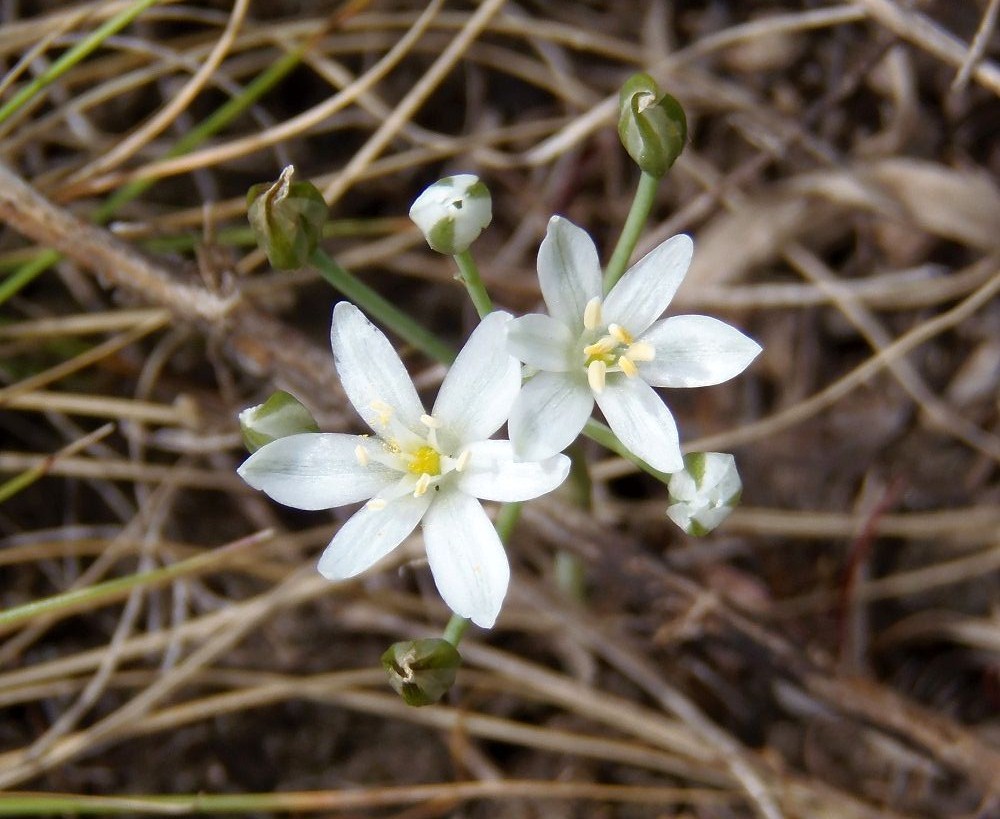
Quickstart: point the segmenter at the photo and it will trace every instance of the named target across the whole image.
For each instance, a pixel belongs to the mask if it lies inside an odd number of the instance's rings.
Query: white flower
[[[425,189],[413,203],[409,212],[410,218],[421,230],[431,248],[441,253],[452,255],[464,252],[490,222],[492,217],[491,198],[488,188],[475,175],[461,174],[442,179]]]
[[[575,439],[590,416],[595,399],[616,437],[633,453],[658,470],[670,473],[683,468],[676,423],[653,387],[697,387],[721,383],[742,372],[761,350],[758,344],[720,320],[698,315],[683,315],[657,320],[667,307],[687,271],[693,251],[692,240],[684,234],[672,237],[651,251],[627,271],[606,297],[602,299],[602,275],[596,247],[586,232],[559,216],[552,217],[537,257],[540,287],[550,315],[531,314],[512,320],[507,327],[510,352],[538,372],[525,384],[512,410],[508,429],[518,457],[533,460],[561,451]]]
[[[668,485],[668,490],[674,502],[667,509],[666,515],[686,533],[698,536],[704,535],[716,528],[730,513],[739,501],[742,487],[733,456],[724,452],[691,453],[684,458],[684,469],[673,474]]]
[[[443,599],[453,611],[483,627],[492,627],[499,612],[509,582],[509,567],[502,544],[478,498],[504,502],[531,499],[557,487],[567,476],[570,461],[563,455],[536,461],[516,461],[509,440],[486,440],[503,425],[520,387],[520,368],[505,348],[505,328],[510,316],[498,311],[484,317],[446,375],[431,414],[426,414],[407,371],[385,336],[352,305],[343,301],[334,308],[331,336],[336,367],[348,398],[376,436],[309,432],[280,438],[256,451],[238,470],[245,481],[282,504],[312,511],[368,500],[339,530],[319,560],[318,571],[333,581],[359,575],[401,543],[421,522],[430,568]]]

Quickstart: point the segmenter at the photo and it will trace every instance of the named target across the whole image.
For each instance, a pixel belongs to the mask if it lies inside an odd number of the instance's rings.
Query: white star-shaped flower
[[[602,275],[596,247],[587,233],[564,218],[553,216],[538,254],[539,282],[549,314],[529,314],[508,323],[508,345],[512,353],[537,373],[528,380],[514,404],[508,427],[518,457],[533,460],[561,451],[574,440],[590,417],[595,399],[615,435],[633,453],[658,470],[670,473],[684,468],[674,418],[652,387],[695,387],[719,384],[742,372],[762,349],[757,343],[726,323],[706,316],[682,315],[658,320],[671,301],[690,264],[694,245],[687,235],[677,235],[659,245],[629,269],[607,295],[602,298]]]
[[[352,304],[343,301],[334,308],[331,337],[336,367],[348,398],[375,434],[305,433],[279,438],[257,450],[238,470],[245,481],[284,505],[313,511],[368,500],[339,530],[319,560],[318,570],[331,581],[350,578],[366,570],[402,542],[421,523],[430,567],[441,596],[453,611],[483,627],[492,627],[498,615],[509,581],[509,568],[503,545],[478,499],[506,502],[532,499],[557,487],[567,476],[570,462],[564,455],[516,461],[510,441],[487,439],[503,425],[520,388],[520,367],[505,347],[506,313],[494,312],[483,319],[447,373],[431,413],[426,414],[407,371],[385,336]]]

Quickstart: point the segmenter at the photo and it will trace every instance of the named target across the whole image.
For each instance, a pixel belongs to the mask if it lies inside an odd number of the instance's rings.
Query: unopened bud
[[[489,225],[492,217],[491,197],[488,188],[475,175],[463,174],[441,179],[424,190],[413,203],[409,212],[410,218],[422,231],[430,247],[443,254],[453,255],[465,252],[485,227]]]
[[[419,640],[395,643],[381,657],[390,684],[409,706],[421,706],[434,704],[444,696],[454,683],[457,671],[461,663],[461,656],[453,644],[441,638],[429,638]]]
[[[687,134],[686,116],[678,101],[668,94],[661,93],[655,82],[648,74],[638,73],[629,78],[620,91],[620,111],[618,129],[623,146],[642,171],[658,178],[664,176],[685,147]]]
[[[684,469],[671,475],[668,485],[672,503],[667,510],[667,516],[685,532],[695,536],[702,536],[712,531],[727,517],[739,502],[742,486],[733,455],[724,452],[691,453],[684,457]]]
[[[283,270],[297,269],[307,265],[320,240],[328,209],[320,191],[310,182],[293,182],[294,167],[289,165],[282,171],[277,182],[257,184],[250,188],[247,198],[249,221],[259,245],[267,255],[273,267]]]
[[[239,421],[244,442],[250,453],[279,438],[306,432],[319,432],[319,427],[307,408],[293,396],[287,392],[279,391],[274,393],[262,404],[246,409],[239,414]]]

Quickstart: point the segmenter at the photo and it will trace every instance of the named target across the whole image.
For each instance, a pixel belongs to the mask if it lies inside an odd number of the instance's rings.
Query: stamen
[[[354,452],[357,462],[363,467],[369,466],[370,458],[368,451],[360,444],[355,448]]]
[[[636,376],[638,372],[638,369],[635,363],[627,356],[620,356],[617,363],[622,372],[628,377],[632,378]]]
[[[620,344],[625,345],[629,345],[633,343],[633,338],[627,330],[619,325],[613,323],[608,326],[608,333]]]
[[[388,503],[384,499],[376,497],[371,499],[364,505],[368,508],[374,511],[378,511],[384,509]]]
[[[604,356],[612,351],[616,345],[615,340],[609,336],[605,336],[594,343],[584,347],[583,351],[585,358],[598,357]]]
[[[603,360],[594,360],[588,365],[587,372],[588,382],[591,388],[595,393],[599,393],[603,392],[605,386],[607,366]]]
[[[629,345],[626,351],[626,355],[634,361],[641,362],[647,362],[655,360],[655,349],[652,344],[644,341],[637,341]]]
[[[420,422],[430,429],[437,429],[442,426],[442,422],[432,416],[427,414],[420,415]]]
[[[377,399],[372,401],[370,405],[377,415],[377,423],[383,428],[388,426],[393,414],[392,407],[380,400]]]
[[[415,498],[423,496],[428,490],[431,483],[431,476],[425,473],[420,476],[416,482],[413,493],[413,497]]]
[[[588,301],[585,309],[583,319],[585,329],[590,330],[596,329],[601,323],[602,315],[602,301],[600,297],[594,297]]]
[[[460,473],[464,470],[468,463],[471,455],[470,450],[466,449],[459,456],[455,464],[455,470]]]

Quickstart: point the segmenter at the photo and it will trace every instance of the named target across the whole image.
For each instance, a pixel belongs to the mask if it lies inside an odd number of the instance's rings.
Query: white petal
[[[596,247],[587,233],[564,218],[553,216],[549,222],[546,235],[539,249],[537,263],[539,280],[542,294],[551,316],[572,328],[582,330],[582,323],[585,307],[591,298],[602,296],[601,269]]]
[[[483,629],[492,627],[499,613],[509,582],[510,571],[503,545],[482,506],[475,498],[455,490],[448,492],[441,492],[424,517],[423,530],[428,560],[438,590],[445,602],[456,614],[470,619]]]
[[[553,490],[563,482],[568,474],[570,463],[565,455],[556,455],[541,461],[515,461],[512,443],[502,440],[479,441],[469,447],[469,461],[457,480],[457,487],[464,493],[487,500],[506,502],[522,501],[537,497]]]
[[[507,349],[505,325],[511,320],[509,314],[498,311],[486,316],[471,335],[449,370],[441,386],[432,414],[443,426],[447,433],[455,437],[455,445],[488,438],[506,421],[521,384],[520,365]]]
[[[607,296],[602,310],[605,323],[616,323],[627,329],[632,335],[637,336],[644,331],[665,311],[687,272],[693,253],[693,244],[691,238],[682,233],[665,241],[651,251],[628,270]]]
[[[542,314],[530,314],[511,320],[507,326],[508,350],[521,361],[539,370],[561,372],[567,371],[582,364],[582,361],[571,361],[576,336],[568,326],[549,316]]]
[[[367,506],[361,508],[341,527],[319,559],[318,570],[327,579],[340,580],[352,577],[363,572],[399,545],[414,529],[427,510],[435,493],[428,493],[416,499],[410,494],[390,500],[383,508],[377,509]]]
[[[661,399],[650,386],[638,378],[628,378],[619,375],[614,378],[609,378],[603,392],[595,397],[611,429],[627,449],[653,467],[666,473],[675,472],[683,468],[683,460],[680,449],[678,432],[673,417]]]
[[[335,433],[302,433],[277,439],[258,450],[239,467],[238,473],[250,486],[263,491],[277,502],[295,508],[309,510],[326,509],[370,498],[398,477],[397,473],[379,463],[371,462],[365,467],[360,464],[355,453],[358,446],[371,447],[372,443],[365,437]]]
[[[411,380],[403,364],[385,335],[368,320],[357,307],[348,302],[340,302],[334,307],[331,331],[331,341],[337,370],[347,396],[366,423],[377,433],[384,431],[376,406],[389,406],[396,418],[409,430],[421,430],[420,418],[424,410]]]
[[[539,373],[525,384],[514,404],[508,424],[511,441],[518,459],[536,462],[562,451],[577,437],[591,413],[593,406],[593,395],[587,383],[585,373],[582,369],[579,373]]]
[[[640,376],[653,386],[678,387],[694,387],[714,385],[726,381],[742,372],[761,351],[761,346],[732,326],[713,318],[696,315],[682,315],[668,318],[656,323],[642,336],[642,340],[652,344],[655,350],[655,360],[640,365]]]

